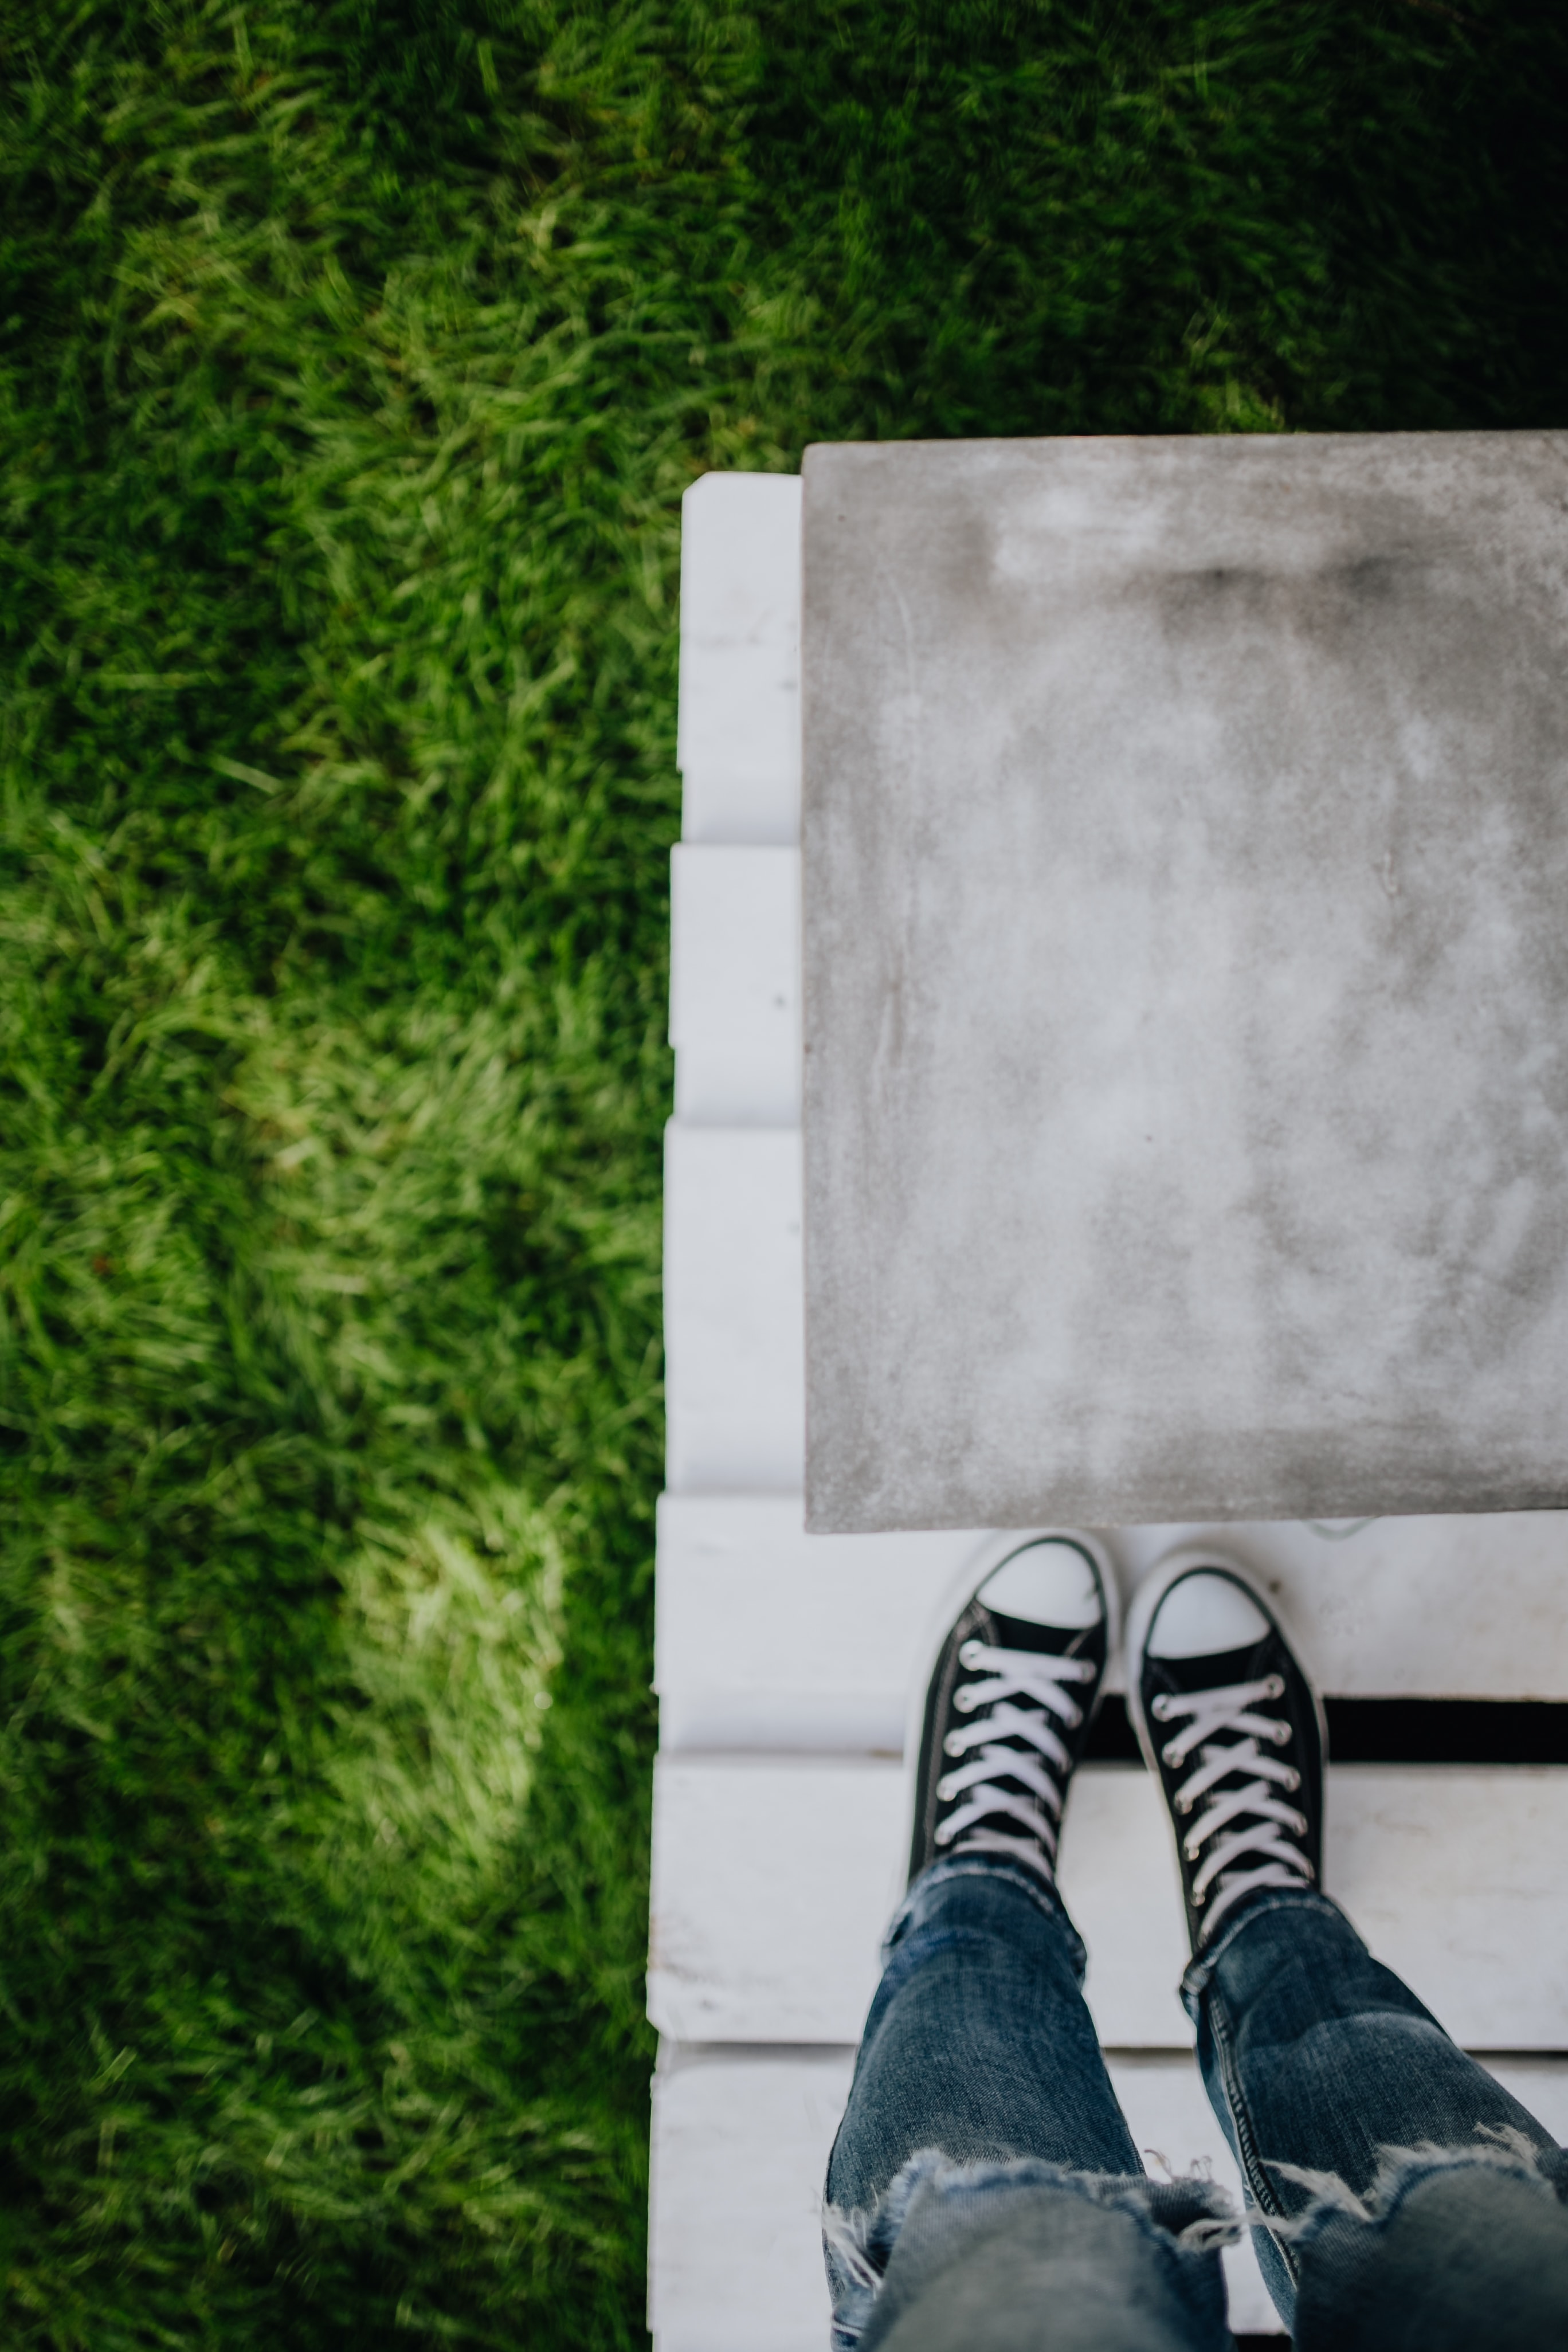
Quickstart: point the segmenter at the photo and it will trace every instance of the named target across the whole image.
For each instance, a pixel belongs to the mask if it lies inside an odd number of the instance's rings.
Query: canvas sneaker
[[[1130,1711],[1148,1768],[1157,1778],[1173,1820],[1192,1947],[1196,1951],[1240,1901],[1260,1889],[1321,1885],[1326,1727],[1321,1701],[1275,1615],[1243,1570],[1205,1550],[1177,1553],[1152,1574],[1135,1595],[1127,1632],[1127,1678]]]
[[[944,1609],[909,1748],[916,1758],[910,1878],[942,1858],[969,1854],[1019,1863],[1053,1882],[1059,1826],[1070,1775],[1083,1754],[1115,1636],[1115,1590],[1109,1564],[1090,1538],[1049,1532],[1017,1540]]]

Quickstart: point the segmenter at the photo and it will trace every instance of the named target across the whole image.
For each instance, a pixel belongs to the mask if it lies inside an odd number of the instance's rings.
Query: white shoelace
[[[1093,1681],[1097,1670],[1089,1661],[999,1648],[971,1638],[961,1646],[958,1662],[969,1672],[987,1677],[960,1686],[952,1701],[956,1711],[977,1719],[946,1734],[944,1753],[971,1759],[942,1777],[936,1790],[940,1802],[966,1800],[935,1827],[935,1844],[952,1851],[1006,1853],[1050,1874],[1054,1866],[1065,1780],[1073,1760],[1049,1718],[1053,1715],[1069,1730],[1082,1723],[1082,1711],[1062,1685]],[[1027,1834],[1019,1836],[979,1824],[998,1815],[1016,1821]],[[996,1785],[1001,1775],[1022,1789]],[[1003,1745],[1005,1740],[1021,1740],[1023,1747]]]
[[[1150,1712],[1160,1724],[1189,1718],[1161,1750],[1164,1763],[1176,1769],[1196,1752],[1198,1767],[1173,1793],[1176,1813],[1185,1816],[1206,1796],[1209,1806],[1182,1838],[1187,1862],[1199,1863],[1191,1889],[1194,1906],[1206,1905],[1211,1887],[1216,1890],[1202,1930],[1205,1941],[1221,1917],[1242,1895],[1259,1886],[1301,1887],[1316,1875],[1310,1860],[1287,1839],[1308,1834],[1308,1818],[1274,1792],[1300,1788],[1300,1772],[1264,1750],[1263,1742],[1284,1747],[1293,1736],[1289,1722],[1252,1711],[1261,1703],[1284,1696],[1282,1677],[1273,1674],[1262,1679],[1205,1692],[1158,1695]],[[1230,1823],[1245,1817],[1247,1825],[1223,1835]],[[1226,1733],[1237,1735],[1229,1746],[1218,1744]],[[1248,1857],[1254,1867],[1236,1867]],[[1235,1778],[1240,1785],[1221,1787]]]

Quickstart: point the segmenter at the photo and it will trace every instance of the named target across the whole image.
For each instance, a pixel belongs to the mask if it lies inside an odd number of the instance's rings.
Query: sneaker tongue
[[[995,1646],[1054,1656],[1078,1655],[1086,1653],[1098,1627],[1067,1629],[1014,1618],[987,1606],[984,1614],[991,1629],[988,1638]]]
[[[1260,1658],[1267,1643],[1266,1640],[1228,1652],[1182,1659],[1151,1659],[1150,1664],[1157,1669],[1160,1678],[1168,1687],[1182,1693],[1218,1689],[1258,1679],[1267,1670]]]

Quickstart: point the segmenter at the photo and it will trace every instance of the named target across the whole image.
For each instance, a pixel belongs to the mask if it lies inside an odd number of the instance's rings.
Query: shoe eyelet
[[[1191,1812],[1194,1801],[1192,1799],[1176,1798],[1175,1802],[1175,1810],[1184,1816]]]
[[[1176,1739],[1165,1744],[1161,1752],[1162,1762],[1173,1766],[1179,1759],[1174,1752],[1179,1744]]]
[[[1285,1686],[1283,1679],[1277,1674],[1271,1674],[1266,1679],[1264,1685],[1265,1696],[1270,1698],[1279,1698],[1284,1695]]]
[[[954,1692],[952,1702],[955,1710],[965,1714],[972,1712],[976,1703],[973,1685],[962,1685]]]
[[[1282,1746],[1289,1743],[1293,1735],[1291,1727],[1288,1722],[1277,1721],[1271,1725],[1269,1736],[1277,1746]]]
[[[1170,1712],[1169,1701],[1166,1695],[1162,1694],[1157,1696],[1152,1700],[1150,1711],[1155,1720],[1163,1722],[1169,1719]]]
[[[1190,1841],[1184,1842],[1184,1853],[1188,1862],[1195,1862],[1198,1858],[1199,1850],[1198,1846]]]
[[[1301,1786],[1301,1773],[1294,1768],[1288,1768],[1289,1776],[1285,1785],[1292,1793]]]

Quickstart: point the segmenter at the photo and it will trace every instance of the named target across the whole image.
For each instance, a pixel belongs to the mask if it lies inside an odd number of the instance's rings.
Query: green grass
[[[652,1502],[659,1482],[658,1141],[670,1076],[663,1034],[680,489],[708,466],[794,467],[807,438],[870,435],[1568,423],[1568,269],[1560,236],[1568,35],[1554,7],[1384,0],[1048,5],[1042,0],[768,0],[753,7],[495,0],[0,0],[0,446],[4,446],[0,1144],[0,2336],[17,2347],[622,2345],[639,2339],[649,2036],[643,2024]]]

